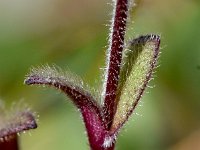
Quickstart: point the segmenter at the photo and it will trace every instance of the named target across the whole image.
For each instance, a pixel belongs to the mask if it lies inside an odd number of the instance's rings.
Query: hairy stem
[[[110,46],[108,50],[109,51],[108,62],[107,70],[105,80],[105,86],[104,101],[103,110],[107,129],[109,129],[112,123],[112,120],[115,112],[116,107],[116,103],[115,101],[118,84],[118,82],[120,71],[120,67],[122,59],[122,52],[124,45],[124,38],[126,27],[127,18],[128,6],[128,0],[116,0],[115,5],[114,14],[113,25],[112,23],[113,28],[111,33]]]

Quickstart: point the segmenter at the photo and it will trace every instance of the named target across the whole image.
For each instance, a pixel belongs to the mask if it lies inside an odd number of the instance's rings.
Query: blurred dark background
[[[92,86],[99,87],[101,82],[100,78],[101,71],[98,69],[104,66],[104,60],[109,30],[107,26],[111,18],[112,10],[111,1],[103,0],[17,0],[0,0],[0,99],[4,100],[8,105],[15,101],[22,99],[27,103],[40,115],[39,128],[33,131],[21,135],[20,139],[22,150],[64,150],[68,149],[75,150],[87,150],[88,146],[83,124],[81,121],[79,113],[65,96],[55,90],[47,88],[30,87],[23,84],[24,77],[29,70],[31,66],[36,66],[44,64],[55,64],[63,68],[67,68],[81,76]],[[118,150],[200,150],[200,0],[170,0],[166,1],[154,0],[138,0],[135,7],[131,13],[131,18],[132,22],[129,23],[127,34],[127,39],[143,34],[152,33],[160,34],[162,38],[161,51],[161,55],[154,79],[151,83],[154,88],[148,89],[141,102],[142,107],[138,107],[135,113],[124,129],[119,137],[117,145]]]

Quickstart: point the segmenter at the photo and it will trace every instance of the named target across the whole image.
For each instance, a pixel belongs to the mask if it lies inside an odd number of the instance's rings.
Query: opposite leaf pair
[[[136,106],[142,95],[147,84],[151,78],[154,67],[155,68],[159,52],[160,37],[156,35],[152,35],[141,36],[129,42],[127,47],[125,48],[124,40],[129,4],[128,0],[116,0],[114,6],[114,14],[110,39],[110,45],[108,50],[107,65],[105,72],[105,80],[103,84],[102,94],[98,97],[89,90],[88,86],[84,86],[83,82],[69,73],[65,73],[55,67],[44,66],[44,67],[32,69],[30,73],[25,79],[25,83],[29,85],[37,84],[54,87],[60,90],[70,97],[72,101],[81,113],[85,124],[90,145],[92,150],[114,150],[116,138],[120,129],[128,119]],[[101,98],[102,104],[100,104],[96,101]]]
[[[148,35],[146,36],[142,36],[130,42],[129,48],[125,50],[123,54],[123,58],[121,68],[118,87],[116,93],[116,99],[112,99],[116,107],[116,112],[112,119],[112,123],[109,129],[107,127],[110,122],[105,121],[106,116],[104,116],[103,107],[102,105],[97,103],[98,97],[91,94],[88,87],[84,85],[82,81],[73,75],[62,72],[59,68],[59,70],[54,67],[45,66],[37,69],[32,69],[31,73],[26,77],[25,83],[29,85],[32,84],[38,84],[47,85],[55,87],[59,89],[69,96],[74,104],[75,104],[82,114],[88,133],[89,139],[91,144],[98,145],[102,145],[105,147],[110,147],[115,140],[117,134],[119,130],[122,126],[127,120],[139,101],[147,84],[150,79],[152,74],[153,68],[155,68],[156,62],[159,52],[158,50],[160,41],[158,36],[154,35]]]

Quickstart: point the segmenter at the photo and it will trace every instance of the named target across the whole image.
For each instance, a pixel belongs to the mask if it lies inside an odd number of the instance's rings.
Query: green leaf
[[[147,84],[151,78],[153,70],[156,66],[156,64],[159,52],[160,37],[156,35],[147,35],[145,36],[140,36],[139,38],[132,40],[129,44],[128,49],[124,51],[122,66],[120,74],[120,79],[118,89],[117,102],[118,102],[116,111],[111,129],[111,131],[116,131],[121,128],[123,124],[127,121],[129,117],[138,103],[142,95]]]

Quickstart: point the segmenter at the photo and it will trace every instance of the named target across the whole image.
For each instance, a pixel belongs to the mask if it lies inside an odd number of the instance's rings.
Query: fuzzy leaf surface
[[[36,117],[35,115],[30,109],[26,108],[22,108],[17,105],[14,105],[14,108],[8,112],[4,110],[6,109],[2,107],[0,107],[0,139],[3,140],[7,140],[13,136],[14,136],[18,133],[22,132],[26,130],[33,129],[37,128]]]
[[[156,66],[156,64],[159,52],[160,37],[156,35],[148,35],[144,36],[140,36],[139,38],[132,40],[129,44],[128,49],[124,52],[122,66],[120,74],[120,80],[118,88],[117,101],[118,101],[117,108],[111,129],[111,131],[115,131],[121,128],[122,126],[127,120],[137,105],[142,95],[147,84],[151,78],[153,70]]]
[[[28,85],[41,85],[53,87],[60,90],[70,97],[71,100],[79,110],[83,116],[83,120],[85,124],[90,144],[94,149],[98,150],[102,148],[101,146],[107,133],[105,129],[105,127],[103,123],[101,113],[101,109],[99,105],[96,100],[97,98],[93,95],[91,94],[91,90],[89,90],[88,86],[84,85],[82,80],[77,77],[77,76],[72,74],[68,72],[64,72],[60,69],[54,67],[44,66],[37,68],[33,68],[30,73],[26,76],[25,83]]]
[[[60,90],[70,97],[74,104],[79,108],[85,105],[97,107],[99,107],[97,101],[96,103],[96,99],[98,99],[98,96],[91,93],[95,93],[94,89],[93,92],[78,76],[68,71],[64,72],[63,70],[58,67],[55,66],[51,67],[47,65],[45,66],[44,66],[36,68],[32,68],[31,71],[26,77],[24,82],[28,85],[37,85],[48,86],[53,87]]]

